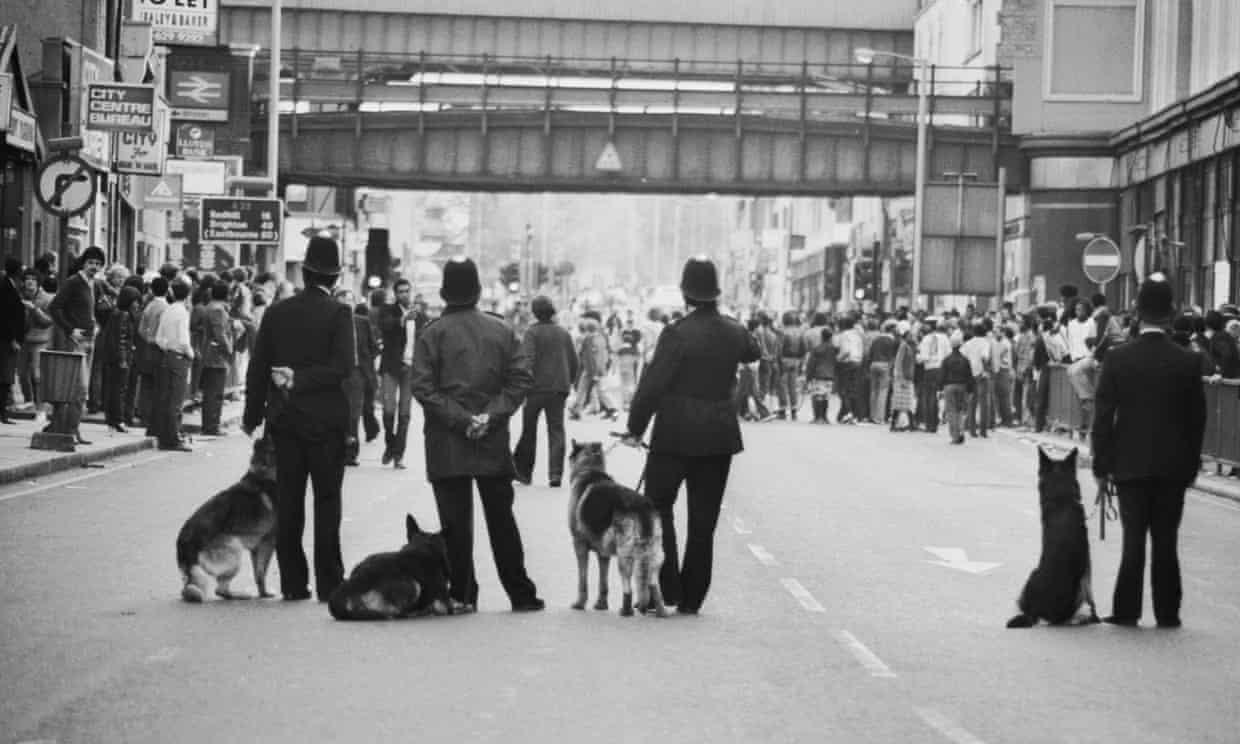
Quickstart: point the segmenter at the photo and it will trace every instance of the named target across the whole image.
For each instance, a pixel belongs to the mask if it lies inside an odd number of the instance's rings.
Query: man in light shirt
[[[1013,331],[1008,325],[1002,325],[994,330],[991,344],[992,362],[991,366],[994,374],[994,394],[1000,426],[1007,428],[1014,425],[1013,416],[1012,393],[1014,376]]]
[[[919,392],[918,411],[926,433],[937,433],[940,417],[938,395],[941,385],[941,364],[951,352],[950,340],[945,332],[943,324],[937,323],[935,318],[927,318],[926,323],[926,332],[918,347],[918,361],[923,364],[922,386]]]
[[[190,286],[184,281],[176,280],[171,283],[172,301],[160,317],[155,335],[155,343],[162,353],[162,362],[158,375],[156,401],[152,416],[158,420],[156,428],[159,449],[184,452],[192,451],[180,436],[182,411],[187,394],[190,370],[194,359],[194,351],[191,343],[189,306]]]
[[[991,419],[991,344],[985,324],[976,324],[972,330],[972,336],[963,345],[961,352],[968,359],[974,379],[974,391],[970,397],[967,423],[970,436],[978,437],[980,428],[980,436],[987,437]]]
[[[837,423],[855,423],[862,410],[860,385],[861,363],[864,357],[864,338],[856,320],[851,317],[841,318],[839,326],[841,330],[834,338],[838,353],[836,369],[837,379],[840,389],[841,406],[837,416]]]
[[[1077,300],[1074,310],[1075,316],[1068,321],[1064,329],[1069,354],[1073,363],[1091,356],[1090,340],[1096,335],[1096,323],[1091,317],[1093,309],[1089,301],[1082,298]]]

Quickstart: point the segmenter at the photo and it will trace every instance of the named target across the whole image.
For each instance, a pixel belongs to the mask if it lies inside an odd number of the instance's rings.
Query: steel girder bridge
[[[281,86],[280,180],[290,183],[418,189],[772,194],[793,195],[902,195],[914,192],[918,89],[925,90],[929,105],[928,178],[933,181],[944,172],[973,173],[982,181],[997,181],[999,167],[1008,166],[1008,184],[1019,183],[1022,175],[1015,139],[1010,135],[1011,89],[1004,69],[964,70],[932,67],[924,80],[861,64],[761,63],[707,61],[508,57],[292,50],[285,52]],[[256,79],[253,140],[265,151],[266,83]],[[618,158],[601,157],[611,144]],[[261,58],[255,70],[267,70]]]

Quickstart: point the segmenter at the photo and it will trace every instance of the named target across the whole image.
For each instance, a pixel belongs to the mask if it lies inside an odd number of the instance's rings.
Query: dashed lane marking
[[[174,647],[163,647],[145,658],[145,663],[156,663],[170,661],[176,657],[179,653],[179,649]]]
[[[748,548],[758,561],[764,565],[770,567],[778,566],[778,562],[773,555],[760,545],[753,544],[749,544]]]
[[[734,531],[740,535],[747,535],[753,532],[746,525],[743,520],[738,517],[734,517],[732,521]]]
[[[930,708],[916,707],[915,711],[924,722],[954,744],[984,744],[983,741],[938,711]]]
[[[870,672],[871,676],[882,678],[896,678],[896,674],[873,652],[847,630],[840,630],[835,633],[836,639],[856,658],[858,662]]]
[[[784,578],[780,582],[790,594],[799,601],[802,606],[808,611],[815,612],[825,612],[825,609],[801,583],[796,578]]]
[[[0,502],[6,501],[25,496],[33,495],[58,488],[73,488],[73,484],[78,483],[105,475],[112,474],[121,469],[130,469],[164,459],[168,457],[168,453],[162,453],[131,462],[120,464],[112,468],[101,470],[96,470],[89,473],[23,490],[9,494],[0,495]]]

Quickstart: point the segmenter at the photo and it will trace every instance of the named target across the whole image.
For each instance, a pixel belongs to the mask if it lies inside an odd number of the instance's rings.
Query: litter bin
[[[78,352],[69,352],[45,350],[40,353],[41,389],[43,400],[53,403],[67,403],[81,400],[85,391],[84,380],[85,354]]]

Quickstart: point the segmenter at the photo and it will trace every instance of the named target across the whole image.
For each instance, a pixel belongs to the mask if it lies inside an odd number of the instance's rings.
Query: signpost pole
[[[279,132],[280,85],[281,67],[282,25],[282,0],[272,0],[269,82],[267,133],[267,175],[271,182],[269,194],[272,198],[278,198]]]

